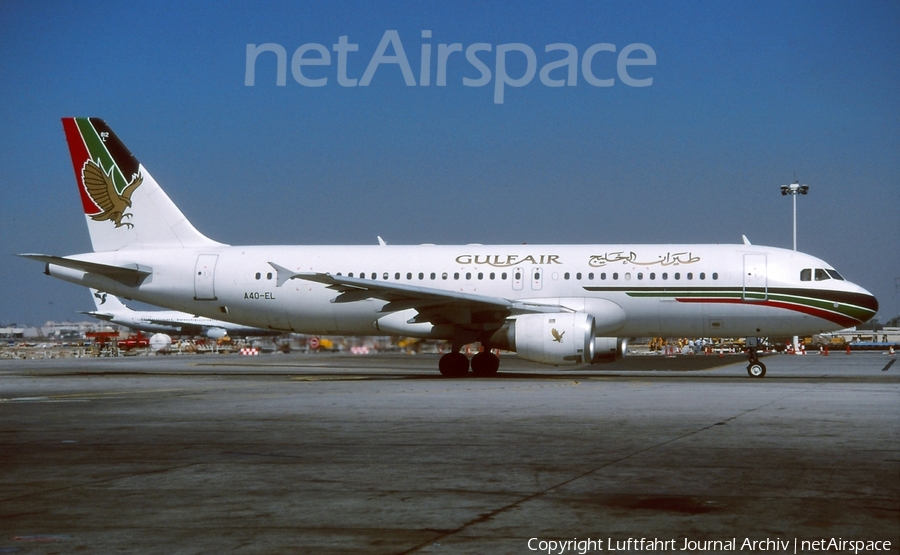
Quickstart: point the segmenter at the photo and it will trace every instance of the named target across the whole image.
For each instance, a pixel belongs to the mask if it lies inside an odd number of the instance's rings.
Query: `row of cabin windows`
[[[519,282],[522,278],[522,272],[517,270],[513,278]],[[683,274],[686,280],[693,280],[695,275],[691,272]],[[489,280],[495,280],[498,275],[494,271],[487,274]],[[682,276],[681,272],[676,272],[672,274],[673,280],[680,280]],[[648,280],[656,280],[658,275],[654,272],[649,272]],[[485,273],[479,271],[476,275],[478,280],[485,280]],[[661,280],[669,280],[669,275],[666,271],[660,274]],[[697,276],[699,280],[706,280],[706,272],[700,272]],[[505,281],[508,277],[507,271],[499,274],[501,280]],[[382,275],[382,280],[390,280],[390,274],[385,271]],[[441,280],[449,280],[449,274],[444,271],[441,275]],[[588,281],[594,281],[595,273],[591,272],[587,274]],[[637,280],[643,280],[645,274],[639,271],[636,275]],[[599,273],[600,280],[607,280],[607,272]],[[413,280],[413,272],[406,272],[406,280]],[[571,275],[568,271],[563,274],[563,280],[570,280]],[[453,280],[460,280],[461,274],[456,271],[453,275]],[[465,280],[472,280],[473,273],[469,272],[465,274]],[[582,280],[583,273],[579,272],[575,274],[575,280]],[[433,272],[428,275],[431,280],[437,280],[437,274]],[[629,272],[624,273],[624,279],[630,280],[633,275]],[[418,280],[425,280],[425,273],[419,271]],[[401,273],[397,272],[393,274],[395,280],[401,280]],[[613,280],[619,280],[619,273],[615,272],[611,274]],[[377,273],[372,272],[369,279],[378,280]],[[262,274],[258,271],[255,275],[256,280],[262,280]],[[710,274],[713,280],[718,280],[718,272]],[[266,275],[267,280],[273,279],[273,274],[269,271]],[[534,274],[534,280],[540,280],[540,271]],[[365,280],[367,274],[361,271],[358,276]],[[817,270],[816,279],[820,280],[818,272],[824,270]],[[350,272],[347,277],[354,277],[354,273]],[[809,273],[804,281],[809,281]],[[836,275],[837,271],[829,270]],[[834,279],[844,279],[838,276]],[[801,280],[803,280],[803,273],[801,273]],[[342,275],[339,271],[338,276]],[[809,272],[809,270],[802,271]]]
[[[488,279],[493,280],[497,279],[497,273],[491,271],[488,275]],[[478,280],[485,280],[485,274],[479,271],[476,275]],[[389,280],[391,275],[387,272],[382,273],[382,280]],[[450,275],[446,272],[441,273],[441,280],[448,280]],[[506,280],[508,276],[507,272],[503,272],[499,274],[501,280]],[[412,280],[414,274],[411,272],[406,272],[406,280]],[[424,280],[426,274],[422,272],[418,272],[418,280]],[[465,280],[471,280],[473,275],[470,271],[465,274]],[[401,280],[401,273],[397,271],[394,275],[394,280]],[[437,280],[437,274],[433,272],[428,275],[431,280]],[[459,280],[461,275],[458,271],[452,275],[454,280]],[[377,273],[372,272],[369,279],[374,280],[378,280]],[[366,272],[360,272],[358,278],[366,279]],[[347,277],[354,277],[354,273],[350,272]],[[517,279],[521,278],[517,273]],[[341,276],[340,272],[335,275]]]
[[[693,272],[684,273],[685,280],[693,280],[695,276]],[[682,273],[676,272],[672,274],[673,280],[678,280],[682,279]],[[654,272],[650,272],[647,276],[649,280],[656,280],[658,275]],[[664,272],[659,275],[662,280],[669,280],[669,272]],[[643,280],[645,275],[642,271],[635,274],[637,280]],[[707,276],[705,272],[701,272],[696,276],[701,280],[705,280]],[[563,280],[570,280],[570,272],[563,273]],[[612,280],[619,280],[619,274],[617,271],[612,274]],[[631,272],[627,272],[623,275],[626,280],[630,280],[632,276]],[[580,280],[583,278],[580,272],[575,274],[575,279]],[[605,280],[608,278],[605,272],[600,274],[600,279]],[[711,277],[714,281],[718,279],[718,273],[712,273]],[[594,280],[594,273],[588,273],[588,280]]]
[[[800,277],[800,281],[813,281],[813,277],[815,281],[822,281],[832,279],[844,281],[844,279],[838,272],[832,269],[825,269],[817,268],[815,269],[805,269],[801,270]]]

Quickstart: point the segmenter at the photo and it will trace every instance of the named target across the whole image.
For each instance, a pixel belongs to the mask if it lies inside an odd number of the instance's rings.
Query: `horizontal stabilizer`
[[[92,317],[106,321],[111,321],[114,317],[114,315],[110,313],[106,313],[91,311],[80,311],[77,313],[88,315]]]
[[[102,275],[128,286],[135,286],[141,284],[146,278],[152,274],[152,268],[137,264],[130,264],[123,266],[116,266],[55,256],[29,253],[17,255],[22,257],[76,270]]]

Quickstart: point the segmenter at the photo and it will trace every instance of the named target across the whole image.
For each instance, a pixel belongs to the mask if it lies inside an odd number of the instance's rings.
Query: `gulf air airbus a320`
[[[438,361],[441,374],[451,376],[496,374],[500,361],[491,349],[515,351],[520,358],[552,365],[581,364],[621,358],[628,337],[749,337],[808,335],[837,330],[865,322],[877,312],[878,302],[868,291],[846,280],[825,261],[799,252],[748,244],[692,244],[391,246],[230,246],[211,240],[196,230],[102,119],[64,118],[63,125],[94,252],[68,256],[22,255],[45,263],[47,275],[116,295],[197,315],[278,331],[334,335],[398,335],[451,341],[452,350]],[[767,369],[750,348],[748,373],[761,378]],[[461,351],[462,346],[479,341],[485,350],[469,359]]]

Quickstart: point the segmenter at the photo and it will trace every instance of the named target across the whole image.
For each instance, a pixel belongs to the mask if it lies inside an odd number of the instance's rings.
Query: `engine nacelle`
[[[627,338],[603,337],[596,337],[594,341],[594,357],[591,363],[605,363],[614,362],[620,360],[625,357],[627,346]]]
[[[217,327],[213,327],[205,330],[204,335],[209,338],[218,340],[226,336],[228,331],[223,328]]]
[[[530,361],[556,365],[589,363],[594,357],[594,319],[590,314],[578,313],[551,313],[522,315],[510,321],[508,332],[511,350],[516,351],[518,357]]]
[[[156,333],[150,337],[149,342],[150,347],[153,352],[158,352],[166,349],[171,346],[172,340],[170,336],[166,334],[162,333]]]

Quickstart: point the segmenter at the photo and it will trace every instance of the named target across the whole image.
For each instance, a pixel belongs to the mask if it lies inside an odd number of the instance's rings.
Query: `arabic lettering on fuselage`
[[[673,253],[669,252],[664,255],[658,255],[657,260],[647,261],[639,261],[637,254],[633,251],[628,252],[620,251],[610,252],[600,255],[591,255],[589,262],[590,267],[601,267],[620,262],[625,265],[629,264],[643,266],[659,265],[664,266],[692,264],[700,261],[700,257],[694,257],[691,252],[681,252]]]

